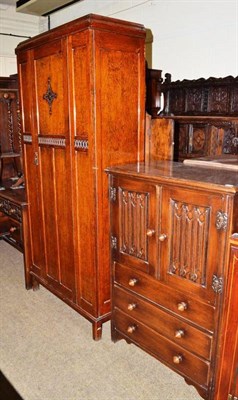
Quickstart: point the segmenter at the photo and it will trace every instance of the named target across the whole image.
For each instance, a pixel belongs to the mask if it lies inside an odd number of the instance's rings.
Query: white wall
[[[154,38],[152,68],[161,69],[165,72],[171,72],[173,80],[180,79],[194,79],[202,77],[207,78],[211,76],[222,77],[229,75],[238,76],[238,0],[110,0],[83,0],[67,8],[51,15],[51,28],[88,13],[94,13],[144,24],[146,28],[151,29]]]
[[[29,16],[31,15],[17,13],[14,6],[8,6],[0,2],[0,32],[12,35],[15,35],[31,37],[37,35],[41,30],[46,28],[44,26],[42,29],[42,18],[35,16]],[[0,35],[0,76],[8,76],[17,73],[17,66],[16,62],[15,49],[19,43],[27,38],[15,36]]]
[[[51,15],[51,28],[55,27],[89,13],[93,13],[145,24],[146,28],[151,29],[154,38],[153,43],[153,54],[152,67],[156,69],[162,69],[163,73],[168,72],[172,73],[173,80],[180,79],[196,79],[202,77],[207,78],[211,76],[222,77],[229,75],[238,76],[238,0],[81,0],[81,1]],[[39,32],[48,28],[46,18],[33,17],[25,14],[15,13],[17,19],[28,17],[28,27],[30,31],[30,21],[32,31],[30,36]],[[4,56],[9,56],[15,44],[9,41],[4,44],[5,51]],[[18,22],[11,30],[17,30]],[[23,35],[23,28],[19,29]]]

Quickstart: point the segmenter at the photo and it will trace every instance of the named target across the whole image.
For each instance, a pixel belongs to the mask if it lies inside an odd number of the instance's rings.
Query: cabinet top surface
[[[187,165],[179,162],[165,161],[159,161],[151,163],[141,163],[129,164],[108,168],[106,172],[114,174],[137,178],[141,179],[145,179],[159,183],[173,183],[177,185],[187,186],[187,185],[200,188],[204,187],[204,188],[224,191],[230,193],[238,193],[238,171],[227,170],[220,168],[204,167]]]
[[[1,190],[0,193],[0,199],[11,201],[20,206],[22,207],[27,206],[25,189],[12,189],[8,188],[4,190]]]
[[[125,34],[133,36],[137,36],[145,38],[146,32],[145,27],[141,24],[122,20],[103,16],[94,14],[89,14],[59,26],[48,31],[42,33],[30,39],[24,41],[19,44],[16,49],[16,53],[23,50],[27,50],[53,40],[61,39],[65,36],[75,33],[84,29],[96,29],[106,31],[104,32],[111,31],[116,34],[118,33]]]

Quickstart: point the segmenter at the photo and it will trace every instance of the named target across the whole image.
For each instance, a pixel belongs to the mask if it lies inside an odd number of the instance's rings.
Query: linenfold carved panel
[[[148,216],[148,193],[142,193],[138,192],[130,191],[120,188],[119,191],[120,219],[120,251],[130,255],[146,261],[148,259],[147,240],[146,232]]]
[[[172,228],[171,249],[169,273],[173,274],[201,285],[205,285],[206,269],[206,262],[209,225],[210,208],[174,201],[172,203]]]

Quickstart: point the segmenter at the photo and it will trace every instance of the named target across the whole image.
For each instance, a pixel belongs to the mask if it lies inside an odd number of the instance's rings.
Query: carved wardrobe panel
[[[92,322],[94,339],[100,338],[102,323],[110,318],[111,309],[109,251],[108,241],[109,233],[109,221],[107,179],[104,169],[109,165],[144,159],[144,100],[145,96],[144,61],[145,30],[142,25],[107,18],[90,14],[20,44],[17,49],[23,119],[24,156],[31,239],[31,264],[29,275],[33,285],[42,284]],[[130,99],[129,110],[124,99]]]

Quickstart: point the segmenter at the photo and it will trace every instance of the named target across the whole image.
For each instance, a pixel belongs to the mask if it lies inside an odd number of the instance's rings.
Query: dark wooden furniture
[[[107,166],[144,159],[145,78],[145,29],[142,25],[94,15],[88,15],[24,42],[16,50],[17,54],[23,123],[24,161],[30,230],[31,255],[29,277],[33,285],[42,284],[93,323],[93,339],[99,339],[101,335],[102,323],[111,317],[111,308],[109,247],[108,243],[109,227],[107,177],[104,170]]]
[[[126,165],[108,169],[110,176],[109,182],[111,217],[112,299],[113,308],[111,325],[113,341],[124,339],[137,345],[175,371],[182,375],[189,384],[193,384],[204,399],[215,400],[233,400],[238,396],[237,384],[237,252],[232,237],[238,233],[238,175],[236,171],[195,166],[163,161],[157,163]],[[231,246],[231,257],[229,262],[230,244]]]
[[[172,138],[173,148],[172,146],[173,155],[172,159],[179,161],[189,158],[193,158],[226,154],[238,154],[238,77],[215,78],[192,80],[187,80],[171,82],[171,74],[165,74],[165,80],[161,83],[161,72],[159,69],[156,76],[155,70],[147,70],[147,111],[152,118],[151,121],[152,141],[162,140],[156,137],[165,135]],[[161,129],[161,124],[164,126],[166,119],[168,123],[167,132]],[[150,156],[159,159],[159,153]],[[161,103],[162,94],[164,99],[164,107]]]
[[[26,282],[26,287],[29,288],[29,278],[27,274],[29,263],[29,232],[27,212],[27,205],[25,189],[21,188],[11,189],[12,181],[4,181],[5,189],[0,191],[0,239],[4,240],[20,251],[24,254],[24,261],[26,273],[25,272]]]
[[[15,75],[10,77],[0,77],[0,116],[1,114],[0,123],[0,183],[1,185],[3,180],[15,175],[22,173],[21,146],[21,119],[19,105],[19,99],[17,79]]]

